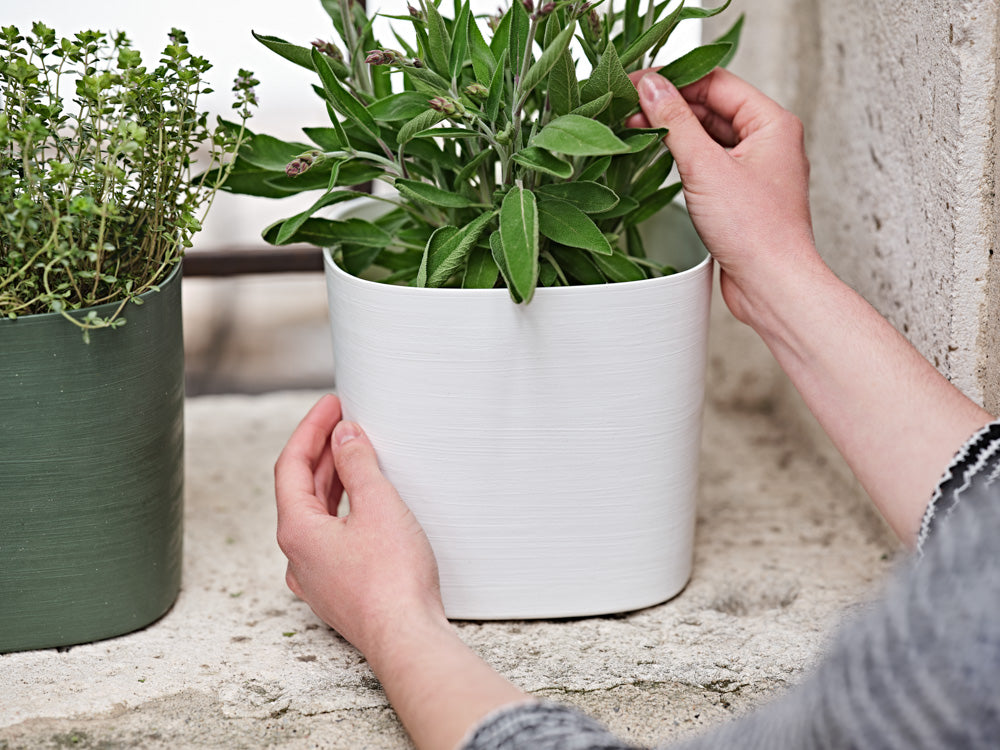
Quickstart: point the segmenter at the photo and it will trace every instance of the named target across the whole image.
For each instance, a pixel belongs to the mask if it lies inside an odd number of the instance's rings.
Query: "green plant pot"
[[[181,308],[181,274],[179,265],[158,292],[143,294],[143,305],[129,304],[124,313],[128,323],[117,329],[92,331],[88,345],[77,327],[55,313],[0,321],[0,652],[64,646],[102,639],[139,629],[162,616],[175,601],[180,585],[182,554],[183,473],[183,342]],[[99,314],[108,315],[115,306],[100,306]]]

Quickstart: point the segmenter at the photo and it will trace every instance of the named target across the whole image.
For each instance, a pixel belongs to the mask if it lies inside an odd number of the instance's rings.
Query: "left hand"
[[[277,542],[288,559],[286,581],[291,590],[310,605],[315,613],[369,658],[378,657],[401,627],[412,628],[415,623],[446,624],[433,553],[421,526],[378,467],[374,448],[359,425],[342,421],[340,400],[330,394],[319,401],[297,427],[274,466],[278,517]],[[336,511],[344,489],[349,497],[350,513],[338,519]]]

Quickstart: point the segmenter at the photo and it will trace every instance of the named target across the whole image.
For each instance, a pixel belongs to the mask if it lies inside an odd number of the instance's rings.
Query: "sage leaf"
[[[640,205],[638,201],[631,196],[623,195],[616,206],[610,210],[593,216],[595,221],[603,221],[609,219],[618,218],[626,215],[637,209]]]
[[[539,197],[543,196],[565,201],[586,213],[599,213],[611,210],[619,203],[619,196],[609,188],[596,182],[588,181],[577,181],[549,184],[538,187],[535,192]]]
[[[512,158],[515,162],[529,169],[546,173],[566,180],[573,175],[573,165],[565,161],[545,150],[534,146],[529,146],[514,154]]]
[[[580,98],[582,102],[591,101],[608,92],[612,93],[612,101],[606,115],[609,120],[616,122],[637,107],[639,102],[638,94],[628,75],[620,61],[614,44],[610,42],[602,55],[599,64],[585,84],[581,87]]]
[[[345,89],[334,74],[331,68],[327,57],[314,48],[311,53],[314,67],[321,79],[328,103],[338,112],[373,138],[380,139],[380,129],[364,105]]]
[[[588,102],[581,104],[570,112],[569,114],[581,116],[587,118],[594,118],[604,110],[612,100],[613,96],[611,92],[607,92]]]
[[[744,20],[744,14],[740,16],[730,29],[716,40],[715,43],[730,43],[732,46],[728,53],[718,63],[718,67],[727,67],[736,53],[739,43]]]
[[[445,118],[444,114],[429,108],[426,111],[415,117],[403,125],[399,130],[397,134],[397,143],[401,146],[411,140],[417,133],[422,132],[430,128]]]
[[[593,161],[582,170],[577,179],[581,181],[595,181],[602,177],[608,169],[612,161],[612,156],[603,156]]]
[[[499,269],[489,249],[477,246],[470,251],[462,284],[463,288],[478,288],[489,289],[495,286],[499,273]]]
[[[350,144],[341,140],[338,130],[334,128],[316,127],[304,127],[303,131],[311,141],[325,151],[339,151],[349,147]]]
[[[729,42],[723,42],[704,45],[693,50],[663,67],[657,72],[672,82],[676,88],[681,88],[696,82],[716,68],[730,53],[734,45]]]
[[[411,91],[398,92],[378,100],[368,106],[369,113],[377,122],[392,122],[404,120],[410,120],[428,109],[428,99],[426,95]]]
[[[529,302],[533,295],[538,273],[539,237],[539,218],[534,193],[520,187],[513,187],[504,198],[501,206],[499,228],[503,255],[510,282],[513,288],[524,302]]]
[[[458,80],[460,72],[464,66],[468,56],[469,38],[470,3],[466,0],[457,13],[453,27],[453,37],[450,49],[449,67],[452,80]]]
[[[548,45],[536,62],[530,67],[521,82],[519,91],[522,98],[526,96],[546,77],[556,64],[560,57],[567,51],[572,40],[576,25],[575,20],[557,35],[550,45]]]
[[[643,280],[647,278],[645,271],[621,253],[615,253],[611,255],[593,255],[592,260],[609,281],[616,282],[623,282]]]
[[[324,247],[348,244],[379,248],[387,246],[392,240],[391,236],[381,228],[371,222],[356,218],[338,220],[307,218],[295,233],[296,240]],[[272,243],[280,229],[280,222],[265,230],[264,239]]]
[[[495,212],[488,212],[479,216],[462,228],[441,237],[440,241],[436,239],[440,230],[433,233],[428,243],[418,276],[418,286],[421,279],[425,279],[424,285],[432,287],[442,286],[465,262],[470,251],[475,245],[486,226],[495,217]]]
[[[594,264],[589,254],[579,249],[553,244],[549,249],[550,254],[564,273],[573,278],[578,282],[585,285],[606,283],[605,277]]]
[[[295,234],[305,222],[318,210],[327,206],[365,195],[363,193],[347,190],[336,190],[324,194],[306,210],[282,222],[275,238],[272,244],[279,245],[288,244],[296,239]]]
[[[564,201],[553,199],[547,199],[538,201],[538,227],[541,234],[553,241],[567,246],[581,248],[597,254],[611,255],[613,250],[608,240],[591,218],[577,207]]]
[[[525,55],[529,53],[531,41],[528,37],[531,30],[531,21],[523,2],[512,2],[509,11],[511,17],[509,42],[508,47],[510,64],[515,76],[520,75],[522,65]]]
[[[724,4],[715,8],[709,9],[690,7],[684,7],[680,20],[693,19],[691,18],[703,19],[715,16],[724,11],[730,6],[732,0],[727,0]]]
[[[270,135],[251,135],[247,141],[241,146],[239,154],[241,158],[250,164],[268,170],[284,173],[286,165],[300,154],[310,150],[310,146],[299,143],[286,142],[271,136]]]
[[[466,208],[481,205],[467,199],[459,194],[442,189],[430,184],[401,178],[395,180],[394,184],[397,190],[405,197],[432,205],[448,208]]]
[[[579,106],[579,84],[576,77],[575,64],[571,51],[567,48],[557,59],[548,75],[548,95],[552,112],[557,116],[567,114]],[[545,39],[546,47],[550,46],[555,40],[559,33],[559,14],[551,14],[546,24],[545,33]]]
[[[510,274],[504,254],[502,240],[498,229],[490,235],[489,239],[491,254],[497,266],[512,299],[516,303],[520,304],[523,300],[515,288],[510,279]]]
[[[468,35],[473,69],[477,82],[485,86],[489,87],[497,62],[490,47],[485,41],[474,15],[470,14],[468,21]]]
[[[626,47],[619,58],[622,66],[626,68],[638,60],[648,51],[663,44],[682,19],[681,14],[685,9],[683,3],[666,17],[654,24]]]
[[[449,57],[449,50],[451,46],[451,40],[444,21],[438,10],[434,0],[430,0],[422,5],[426,12],[428,41],[426,53],[427,61],[432,70],[442,76],[450,76]]]
[[[666,150],[643,172],[636,178],[631,187],[630,195],[640,202],[656,191],[667,178],[673,167],[674,163],[673,156]]]
[[[626,227],[638,224],[650,218],[671,202],[678,194],[683,186],[678,182],[658,190],[641,202],[638,208],[625,217],[624,222]]]
[[[554,119],[537,134],[532,141],[533,145],[555,152],[576,156],[600,155],[624,153],[629,150],[628,146],[623,142],[604,124],[578,115],[569,114]]]
[[[312,49],[298,46],[288,42],[278,37],[259,34],[252,31],[253,38],[283,58],[309,70],[314,70],[312,59]],[[329,59],[331,66],[340,79],[348,76],[349,72],[345,65],[333,59]]]

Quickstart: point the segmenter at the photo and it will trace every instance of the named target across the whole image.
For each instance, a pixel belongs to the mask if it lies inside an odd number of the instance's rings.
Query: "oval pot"
[[[0,652],[71,645],[110,637],[139,629],[165,614],[179,593],[181,570],[183,479],[183,345],[181,311],[181,273],[179,264],[158,292],[145,293],[141,307],[130,303],[124,312],[127,323],[119,329],[92,331],[87,345],[79,329],[56,313],[0,321],[0,565]],[[96,307],[101,316],[109,314],[117,305]]]
[[[345,273],[325,251],[337,386],[346,418],[358,421],[370,436],[382,467],[426,530],[438,562],[447,616],[459,619],[510,619],[585,616],[632,610],[665,601],[683,589],[691,572],[712,264],[682,208],[673,205],[642,227],[647,250],[658,246],[680,274],[637,282],[538,289],[529,305],[514,304],[506,289],[474,290],[400,287],[367,281]],[[352,209],[355,215],[380,210],[363,204]]]

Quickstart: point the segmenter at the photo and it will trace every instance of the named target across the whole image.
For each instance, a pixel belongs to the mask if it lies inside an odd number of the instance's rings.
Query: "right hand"
[[[687,207],[697,231],[721,268],[721,289],[727,305],[739,320],[752,324],[759,319],[759,306],[767,306],[769,283],[775,274],[823,265],[814,246],[808,196],[809,167],[804,150],[803,128],[799,119],[735,75],[720,68],[680,91],[662,76],[646,70],[631,74],[640,97],[641,113],[630,118],[629,126],[669,128],[665,143],[675,159],[683,186]]]

